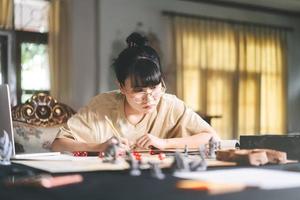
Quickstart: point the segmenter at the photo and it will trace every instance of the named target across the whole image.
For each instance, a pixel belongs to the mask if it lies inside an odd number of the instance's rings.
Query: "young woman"
[[[52,150],[57,151],[104,151],[111,142],[113,137],[117,137],[124,148],[134,147],[147,149],[151,146],[159,149],[178,148],[182,148],[186,145],[190,148],[195,148],[202,144],[208,143],[211,137],[219,138],[213,128],[175,96],[170,94],[165,94],[166,88],[162,74],[159,57],[154,49],[147,45],[147,38],[137,33],[133,33],[126,39],[128,47],[120,53],[113,65],[116,77],[118,82],[119,90],[100,94],[92,99],[88,105],[80,109],[76,115],[69,119],[65,127],[61,129],[52,145]]]

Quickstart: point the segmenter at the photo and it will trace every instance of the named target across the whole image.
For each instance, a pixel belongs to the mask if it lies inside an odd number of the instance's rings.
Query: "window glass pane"
[[[49,69],[48,52],[47,45],[43,44],[27,43],[22,43],[21,46],[21,89],[24,90],[50,90],[50,80]]]
[[[15,29],[36,32],[48,32],[48,15],[50,4],[50,2],[45,0],[14,0],[14,5]]]
[[[33,93],[31,94],[27,94],[23,92],[22,91],[21,102],[21,103],[25,103],[26,101],[32,97]]]

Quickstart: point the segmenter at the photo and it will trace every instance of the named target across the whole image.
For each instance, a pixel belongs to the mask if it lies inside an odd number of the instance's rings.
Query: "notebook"
[[[12,144],[12,159],[27,159],[33,157],[52,156],[61,154],[59,153],[61,152],[57,152],[29,153],[16,153],[16,151],[14,141],[13,122],[12,124],[11,108],[10,97],[9,88],[7,84],[2,84],[4,85],[0,85],[0,135],[2,135],[4,131],[9,135],[9,138]]]

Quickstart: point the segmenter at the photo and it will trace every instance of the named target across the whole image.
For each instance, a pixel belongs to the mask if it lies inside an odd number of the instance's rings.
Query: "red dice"
[[[73,156],[78,157],[84,157],[88,156],[88,153],[85,151],[75,151],[74,153],[73,151]]]
[[[159,153],[158,156],[159,160],[164,160],[166,157],[167,156],[163,153]]]

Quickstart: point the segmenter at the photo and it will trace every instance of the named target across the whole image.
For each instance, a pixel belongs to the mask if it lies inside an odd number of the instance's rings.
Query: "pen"
[[[207,193],[212,195],[228,193],[233,192],[237,192],[246,189],[246,185],[242,184],[231,184],[219,183],[215,183],[197,180],[181,180],[177,182],[176,187],[179,189],[186,189],[191,190],[202,191],[207,192]]]
[[[51,175],[45,174],[39,174],[41,175],[32,176],[21,178],[14,180],[6,181],[5,185],[6,184],[8,186],[16,186],[20,185],[25,186],[34,186],[38,187],[51,188],[66,185],[82,182],[84,180],[83,179],[82,175],[78,174],[70,175],[65,175],[52,177]]]
[[[105,115],[105,119],[109,125],[113,132],[114,136],[118,138],[119,139],[121,139],[122,138],[120,134],[114,126],[110,119]]]

